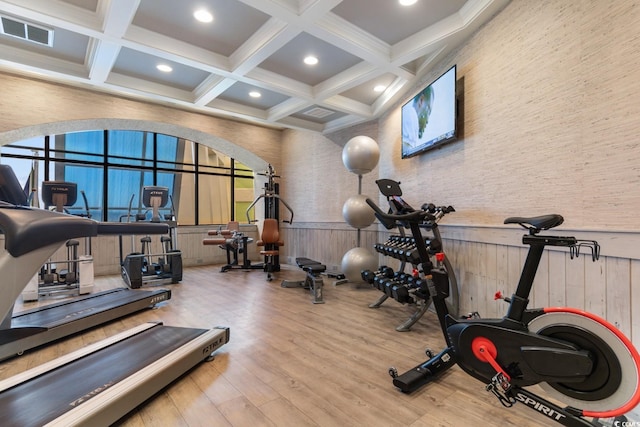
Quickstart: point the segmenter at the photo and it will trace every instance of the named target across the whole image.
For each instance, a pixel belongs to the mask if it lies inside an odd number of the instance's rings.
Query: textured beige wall
[[[556,212],[564,215],[566,227],[640,231],[637,212],[640,207],[640,102],[640,4],[632,1],[537,1],[515,0],[438,66],[422,83],[427,83],[454,64],[458,64],[458,78],[465,78],[464,133],[462,140],[436,151],[406,161],[399,158],[400,116],[397,108],[380,120],[379,140],[383,154],[380,164],[380,175],[403,180],[405,193],[413,200],[431,200],[454,205],[459,212],[447,219],[449,223],[497,225],[511,215],[534,215]]]
[[[359,127],[332,140],[316,132],[289,130],[284,131],[282,158],[281,183],[282,195],[294,209],[296,222],[343,222],[342,209],[344,202],[353,195],[358,194],[359,176],[348,171],[342,162],[342,149],[351,137],[358,135],[370,135],[375,139],[375,132],[371,135],[370,129],[376,130],[376,123],[371,121],[367,128]],[[378,175],[377,168],[362,177],[362,193],[377,198],[378,191],[375,181]]]

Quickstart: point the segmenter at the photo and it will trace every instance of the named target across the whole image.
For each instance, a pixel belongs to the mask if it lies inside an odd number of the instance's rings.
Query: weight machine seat
[[[227,237],[233,235],[234,232],[238,232],[240,231],[239,222],[237,221],[229,221],[226,229],[218,230],[210,230],[208,231],[208,235],[212,236],[216,236],[221,235]]]
[[[260,251],[261,255],[265,256],[266,260],[264,268],[267,273],[267,280],[272,281],[272,273],[274,265],[274,258],[279,255],[279,247],[284,245],[284,242],[280,238],[278,226],[278,220],[272,218],[268,218],[264,220],[260,241],[255,242],[257,246],[263,246],[266,248]]]
[[[278,221],[275,219],[268,218],[264,220],[263,226],[263,230],[261,235],[261,239],[256,242],[257,247],[258,246],[274,245],[277,247],[284,246],[284,241],[280,240],[280,237],[278,227]],[[263,255],[279,255],[279,249],[271,249],[269,250],[265,250],[259,251]]]
[[[229,239],[222,237],[218,238],[204,238],[202,241],[203,245],[221,245],[230,244],[234,242],[234,240],[233,239]]]
[[[128,235],[151,234],[167,234],[169,231],[169,226],[165,223],[97,223],[97,235]],[[92,221],[85,218],[83,219],[86,221]]]
[[[217,236],[219,237],[204,238],[202,242],[204,246],[205,245],[219,245],[222,249],[226,249],[227,245],[233,245],[236,243],[236,239],[230,238],[235,233],[240,231],[239,222],[235,221],[229,221],[226,229],[216,230],[209,230],[207,234],[210,236]]]

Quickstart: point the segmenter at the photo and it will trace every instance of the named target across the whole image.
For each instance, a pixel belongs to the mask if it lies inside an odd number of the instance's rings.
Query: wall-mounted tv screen
[[[456,64],[409,100],[401,109],[402,135],[402,158],[407,158],[440,146],[445,143],[455,140],[457,136],[457,122],[456,87],[457,75]]]

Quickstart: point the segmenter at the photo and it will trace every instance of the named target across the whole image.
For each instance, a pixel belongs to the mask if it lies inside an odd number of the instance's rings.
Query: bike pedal
[[[502,405],[508,408],[512,407],[516,401],[514,397],[507,394],[507,392],[511,389],[511,385],[509,381],[505,375],[501,373],[497,373],[492,379],[490,383],[486,385],[486,390],[492,392],[498,399]]]
[[[476,311],[472,312],[471,312],[466,315],[462,315],[460,318],[464,320],[473,319],[481,319],[481,318],[480,314]]]

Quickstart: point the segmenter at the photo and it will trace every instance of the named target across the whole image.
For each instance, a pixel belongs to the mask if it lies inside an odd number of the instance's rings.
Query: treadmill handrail
[[[153,233],[152,225],[159,234],[168,233],[168,224],[117,224],[102,223],[89,219],[41,209],[18,206],[0,201],[0,229],[5,235],[5,252],[0,252],[0,276],[7,279],[3,285],[3,297],[0,301],[0,325],[4,328],[9,324],[14,303],[31,279],[51,255],[68,239],[83,237],[91,237],[101,234],[137,234],[142,229],[148,234]]]
[[[40,209],[36,209],[25,207],[20,207],[6,203],[0,201],[0,227],[5,236],[5,247],[12,256],[17,257],[54,243],[62,243],[73,238],[89,236],[95,236],[97,232],[97,222],[88,219],[61,213]]]
[[[15,258],[51,244],[62,243],[70,239],[82,237],[93,237],[99,234],[167,234],[168,224],[100,223],[90,219],[47,210],[13,205],[5,202],[0,202],[0,228],[5,236],[5,249]]]

